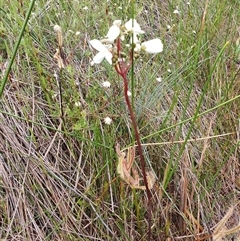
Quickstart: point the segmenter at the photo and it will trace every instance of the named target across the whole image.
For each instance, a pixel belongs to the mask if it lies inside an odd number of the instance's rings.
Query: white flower
[[[58,25],[54,25],[53,29],[54,29],[55,32],[60,32],[61,31],[61,27]]]
[[[110,45],[104,46],[99,40],[95,39],[93,40],[91,40],[90,43],[94,49],[95,48],[98,52],[99,51],[94,57],[92,63],[91,61],[91,65],[96,64],[98,64],[102,62],[104,58],[110,63],[108,64],[112,64],[112,53],[108,50],[112,47]]]
[[[141,45],[141,49],[142,49],[148,53],[155,54],[155,53],[159,53],[163,51],[163,45],[160,39],[152,39],[154,40],[147,41],[142,43]]]
[[[127,95],[130,96],[133,94],[129,91],[127,91]]]
[[[102,84],[103,87],[106,88],[110,88],[111,84],[110,82],[106,81],[105,80]]]
[[[74,34],[77,36],[80,35],[80,31],[78,31]]]
[[[124,24],[126,25],[124,25],[128,33],[129,32],[137,34],[141,34],[145,33],[143,30],[142,31],[140,26],[135,19],[130,19],[129,21]]]
[[[105,119],[104,117],[104,123],[108,125],[110,125],[112,123],[112,119],[110,117],[106,117]]]
[[[75,106],[78,107],[82,106],[81,105],[81,102],[75,102]]]
[[[162,82],[162,78],[161,77],[157,77],[159,78],[156,78],[157,82]]]
[[[106,36],[108,41],[110,42],[114,42],[115,38],[116,40],[120,34],[120,30],[119,26],[115,25],[111,26]]]
[[[84,9],[82,10],[88,10],[88,7],[86,6],[82,8]]]
[[[172,12],[175,14],[180,14],[179,10],[177,9],[176,9]]]

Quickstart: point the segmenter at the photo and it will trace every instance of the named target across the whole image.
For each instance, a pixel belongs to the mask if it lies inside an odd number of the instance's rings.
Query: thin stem
[[[149,189],[148,184],[145,166],[145,164],[143,152],[140,140],[140,133],[139,133],[136,121],[133,110],[128,94],[128,83],[127,74],[130,67],[133,67],[133,48],[130,54],[130,58],[129,63],[127,63],[123,60],[121,60],[121,63],[116,64],[115,67],[116,72],[123,78],[124,82],[124,93],[125,99],[130,115],[134,132],[134,136],[137,143],[139,153],[140,157],[140,161],[143,178],[146,189],[148,201],[148,211],[147,209],[148,217],[148,241],[152,240],[151,239],[151,220],[152,210],[151,193]],[[118,37],[117,44],[117,55],[119,59],[119,54],[121,49],[121,45],[120,40]]]
[[[134,34],[132,33],[131,54],[131,63],[132,61],[131,68],[131,86],[132,98],[131,98],[133,110],[134,110],[134,57],[133,59],[134,51]],[[132,19],[132,27],[135,27],[133,26],[134,24],[134,18],[135,14],[134,11],[135,9],[134,2],[135,4],[134,0],[132,0],[132,17],[131,15]]]
[[[32,0],[32,2],[31,2],[28,10],[22,28],[18,37],[18,39],[14,47],[13,53],[9,64],[7,68],[0,87],[0,98],[2,97],[3,91],[7,81],[9,74],[11,70],[11,68],[15,59],[18,49],[26,27],[32,11],[35,1],[36,0]]]
[[[144,157],[142,148],[140,140],[140,135],[138,130],[137,125],[133,111],[128,95],[128,83],[127,78],[125,73],[121,74],[121,75],[124,81],[124,94],[127,105],[130,115],[134,131],[140,157],[140,161],[142,173],[143,174],[144,184],[146,188],[146,190],[148,201],[148,240],[152,239],[151,238],[151,218],[152,208],[151,197],[151,193],[149,189],[147,179],[145,165]]]
[[[62,89],[62,81],[61,83],[62,77],[62,67],[60,70],[60,79],[57,80],[59,80],[58,82],[59,86],[59,90],[60,100],[59,98],[60,106],[60,111],[61,119],[62,119],[64,124],[65,124],[64,119],[63,104]]]

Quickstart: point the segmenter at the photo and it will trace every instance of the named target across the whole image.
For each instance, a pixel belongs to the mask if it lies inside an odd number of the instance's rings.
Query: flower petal
[[[132,32],[138,34],[142,34],[144,33],[143,29],[142,31],[140,26],[135,19],[130,19],[129,21],[125,23],[125,27],[127,31],[128,32]]]
[[[157,82],[162,82],[162,78],[161,77],[157,77],[159,78],[156,78]]]
[[[102,51],[106,51],[106,47],[98,40],[96,39],[94,39],[90,41],[90,43],[92,46],[94,48],[100,52]]]
[[[110,64],[112,65],[112,58],[113,56],[111,52],[107,51],[104,53],[104,56],[109,63]]]
[[[93,61],[94,63],[98,64],[102,62],[105,56],[105,53],[104,52],[100,52],[98,53],[94,56]]]
[[[111,87],[111,83],[108,81],[104,81],[102,84],[103,87],[106,88],[110,88]]]
[[[111,118],[107,116],[108,117],[104,118],[104,123],[108,125],[110,125],[112,123],[112,119]]]
[[[120,28],[116,25],[112,25],[114,26],[111,26],[106,36],[108,38],[109,42],[113,42],[116,38],[117,39],[120,33]]]
[[[149,53],[153,54],[162,52],[163,50],[163,45],[160,39],[152,39],[154,40],[147,41],[142,43],[141,45],[142,49]]]

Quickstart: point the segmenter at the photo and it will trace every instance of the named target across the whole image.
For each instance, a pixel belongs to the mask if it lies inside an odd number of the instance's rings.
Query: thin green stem
[[[134,92],[134,58],[132,58],[131,69],[131,87],[132,97],[131,99],[132,103],[132,107],[134,111],[134,95],[135,97]],[[135,7],[134,5],[135,1],[133,0],[132,0],[131,5],[132,3],[132,9],[131,7],[132,11],[131,13],[132,23],[132,27],[134,27],[133,24],[134,26],[134,22],[133,20],[135,15],[134,11]],[[134,36],[132,32],[132,41],[131,46],[132,44],[131,54],[133,57],[134,53]]]
[[[18,39],[14,47],[13,54],[10,60],[10,62],[7,68],[1,84],[0,89],[0,98],[2,97],[3,91],[5,86],[10,72],[19,47],[22,38],[28,22],[35,2],[35,0],[32,0],[30,4],[29,9],[28,9],[26,17],[23,24],[22,28],[18,37]]]

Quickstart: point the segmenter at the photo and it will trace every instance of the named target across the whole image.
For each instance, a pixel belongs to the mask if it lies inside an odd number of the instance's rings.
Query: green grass
[[[19,47],[15,47],[29,7],[28,3],[15,0],[9,1],[0,0],[0,61],[2,94],[0,107],[0,239],[6,240],[147,240],[147,203],[145,191],[133,190],[118,177],[116,170],[117,165],[116,142],[124,149],[133,144],[132,127],[124,99],[122,80],[105,61],[100,65],[89,66],[95,53],[88,42],[92,39],[104,37],[115,19],[120,19],[125,23],[132,15],[131,1],[36,1]],[[240,82],[239,63],[240,59],[239,2],[223,0],[210,2],[192,0],[189,5],[182,1],[151,1],[141,0],[135,2],[134,14],[145,33],[143,41],[158,37],[164,42],[164,49],[161,54],[144,56],[134,63],[134,107],[145,155],[146,167],[155,173],[157,180],[152,192],[152,240],[211,240],[209,230],[217,241],[217,235],[223,236],[223,240],[239,239],[239,231],[225,236],[216,226],[224,217],[230,207],[235,206],[235,211],[226,224],[227,229],[235,227],[239,220],[240,177],[239,143]],[[55,24],[61,26],[64,38],[63,43],[68,65],[60,71],[54,55],[58,44],[53,28]],[[14,53],[14,47],[17,51],[10,73],[4,86],[4,72]],[[102,81],[111,81],[111,89],[102,88]],[[103,123],[106,116],[112,117],[113,121],[109,126]],[[138,156],[135,161],[136,167],[141,168]],[[159,84],[155,79],[161,76],[163,80]],[[180,14],[174,14],[177,5]],[[60,84],[62,89],[61,98],[59,92]],[[75,106],[78,101],[82,106]]]

